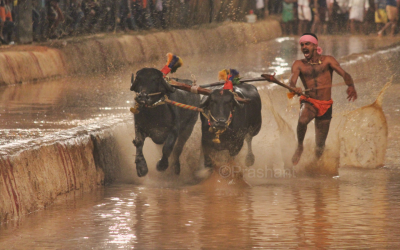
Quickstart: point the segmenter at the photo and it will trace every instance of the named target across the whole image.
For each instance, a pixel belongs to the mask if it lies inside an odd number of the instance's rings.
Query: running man
[[[318,159],[322,156],[332,116],[332,106],[333,102],[331,98],[331,91],[333,71],[339,74],[344,80],[347,86],[347,100],[352,101],[357,100],[357,95],[352,78],[340,65],[334,57],[326,55],[322,55],[322,49],[318,45],[318,39],[316,35],[311,33],[304,33],[299,42],[305,59],[295,61],[292,66],[289,82],[290,86],[295,88],[297,94],[301,94],[303,89],[295,87],[299,76],[306,90],[307,89],[314,89],[306,92],[309,97],[301,96],[300,98],[301,106],[297,128],[298,146],[292,160],[295,166],[300,160],[301,155],[303,151],[303,143],[307,129],[307,124],[315,118],[316,148],[315,153]]]

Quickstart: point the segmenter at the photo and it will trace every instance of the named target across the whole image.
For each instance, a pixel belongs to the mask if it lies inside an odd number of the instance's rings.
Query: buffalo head
[[[217,89],[218,90],[213,90],[209,96],[205,97],[199,107],[203,108],[209,117],[210,127],[215,130],[218,130],[227,128],[232,118],[235,107],[241,107],[243,104],[239,104],[234,95],[231,91],[227,90]]]
[[[154,68],[144,68],[136,72],[136,79],[134,79],[134,75],[132,74],[130,91],[134,91],[138,94],[135,99],[139,104],[143,105],[150,106],[159,101],[164,95],[169,94],[174,91],[173,87],[168,83],[166,81],[163,76],[162,72]]]

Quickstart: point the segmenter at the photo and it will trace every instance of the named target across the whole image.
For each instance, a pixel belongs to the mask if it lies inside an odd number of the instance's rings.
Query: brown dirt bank
[[[132,34],[116,35],[97,35],[84,38],[62,40],[37,46],[8,46],[0,49],[0,85],[6,85],[77,74],[100,73],[111,71],[124,66],[156,60],[170,52],[183,56],[199,53],[210,53],[229,49],[249,43],[257,43],[281,36],[281,30],[279,22],[275,20],[266,20],[253,24],[234,22],[227,22],[216,25],[205,25],[193,29],[140,33],[136,35]]]

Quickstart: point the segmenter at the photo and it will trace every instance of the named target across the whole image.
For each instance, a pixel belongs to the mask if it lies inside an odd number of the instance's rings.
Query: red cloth
[[[1,6],[0,9],[0,17],[2,20],[3,23],[6,19],[6,12],[4,6]]]
[[[167,66],[169,65],[165,65],[161,70],[161,71],[164,75],[164,78],[169,72],[170,74],[171,69]]]
[[[223,89],[233,90],[233,86],[232,81],[228,80],[227,80],[224,85]]]
[[[308,98],[302,95],[300,98],[300,101],[305,101],[311,103],[318,111],[317,117],[319,117],[325,114],[328,109],[330,108],[333,103],[333,100],[331,99],[328,101],[319,100],[311,98]]]

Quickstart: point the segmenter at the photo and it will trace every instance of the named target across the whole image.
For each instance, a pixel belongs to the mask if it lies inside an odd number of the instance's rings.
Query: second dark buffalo
[[[136,157],[135,161],[136,165],[137,173],[139,177],[145,176],[148,172],[147,164],[143,154],[143,146],[146,137],[150,137],[155,144],[164,144],[162,151],[162,157],[157,163],[157,171],[164,171],[169,167],[168,159],[173,152],[172,164],[176,174],[180,174],[180,166],[179,157],[187,140],[190,136],[194,126],[198,118],[197,112],[180,108],[166,104],[160,104],[165,95],[171,100],[199,107],[200,101],[199,95],[179,90],[175,90],[164,78],[162,72],[154,68],[143,68],[136,73],[136,79],[132,76],[131,86],[130,90],[138,93],[135,99],[139,106],[139,113],[134,115],[135,127],[135,138],[133,142],[136,147]]]
[[[259,133],[262,124],[261,109],[261,99],[255,86],[243,83],[234,87],[234,92],[239,96],[250,100],[250,102],[245,104],[241,104],[235,99],[235,94],[228,90],[220,89],[214,89],[209,96],[204,97],[201,105],[208,117],[201,116],[202,126],[202,147],[204,155],[205,167],[213,168],[213,164],[210,155],[213,151],[228,150],[231,157],[235,157],[241,149],[245,139],[248,144],[248,153],[245,162],[246,166],[250,166],[254,164],[255,158],[251,147],[252,138]]]

